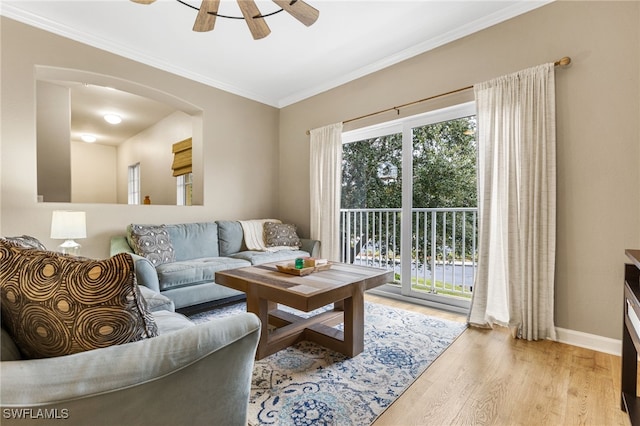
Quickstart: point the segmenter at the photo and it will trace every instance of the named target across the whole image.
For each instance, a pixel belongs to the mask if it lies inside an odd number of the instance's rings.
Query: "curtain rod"
[[[348,119],[343,121],[343,124],[359,120],[380,114],[392,111],[397,111],[398,115],[400,113],[399,109],[442,97],[472,89],[473,85],[469,86],[425,98],[400,105],[371,113],[353,118]],[[554,62],[554,66],[561,66],[563,67],[568,65],[572,62],[570,57],[564,57],[559,60]],[[305,134],[310,135],[310,130],[307,130]]]

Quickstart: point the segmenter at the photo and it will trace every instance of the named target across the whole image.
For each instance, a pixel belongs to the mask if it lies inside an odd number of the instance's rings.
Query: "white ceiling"
[[[113,88],[77,82],[48,80],[51,83],[69,88],[71,109],[70,136],[71,141],[82,142],[82,135],[94,135],[97,144],[117,146],[154,125],[164,118],[178,110],[164,103]],[[121,116],[122,122],[117,124],[110,124],[103,118],[107,114],[113,114]]]
[[[191,30],[197,11],[173,0],[159,0],[147,6],[124,0],[87,0],[61,1],[1,0],[0,14],[46,30],[227,91],[276,107],[286,106],[541,6],[552,0],[526,0],[370,1],[306,0],[321,12],[318,21],[307,28],[285,12],[266,18],[272,34],[262,40],[253,40],[244,21],[218,18],[213,32],[197,33]],[[241,16],[236,0],[222,0],[218,13]],[[257,5],[263,14],[278,10],[272,1],[258,0]],[[198,8],[201,0],[184,0]]]

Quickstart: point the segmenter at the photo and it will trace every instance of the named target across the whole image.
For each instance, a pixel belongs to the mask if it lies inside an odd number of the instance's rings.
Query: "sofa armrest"
[[[133,259],[135,268],[137,283],[159,293],[160,292],[159,279],[154,265],[149,260],[142,256],[136,255],[126,240],[126,236],[120,235],[111,237],[110,242],[110,256],[113,256],[119,253],[129,253]]]
[[[119,253],[134,253],[134,251],[129,245],[127,241],[126,236],[122,235],[119,235],[110,237],[110,256],[113,256]]]
[[[300,238],[302,244],[300,249],[309,253],[311,257],[318,257],[320,253],[320,241],[316,240],[308,239]]]
[[[141,341],[59,357],[33,360],[5,361],[0,364],[2,375],[2,386],[0,390],[0,404],[3,413],[24,413],[24,409],[31,409],[34,414],[39,408],[68,418],[66,424],[74,425],[153,424],[209,424],[224,420],[233,425],[245,425],[253,363],[260,332],[260,322],[254,314],[242,313],[234,316],[221,318]],[[12,423],[4,416],[3,423]]]
[[[155,267],[151,261],[144,257],[131,253],[134,263],[137,284],[144,286],[160,294],[160,288],[158,275]]]

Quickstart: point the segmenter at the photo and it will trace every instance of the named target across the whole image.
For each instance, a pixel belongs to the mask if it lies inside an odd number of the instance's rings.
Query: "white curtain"
[[[310,131],[310,238],[321,241],[321,257],[334,261],[340,261],[340,238],[339,234],[342,163],[342,123],[337,123]]]
[[[556,241],[556,161],[554,64],[545,64],[474,86],[477,108],[478,133],[479,241],[478,267],[469,319],[469,324],[486,327],[498,324],[510,327],[514,336],[529,340],[555,339],[554,312],[554,284]]]

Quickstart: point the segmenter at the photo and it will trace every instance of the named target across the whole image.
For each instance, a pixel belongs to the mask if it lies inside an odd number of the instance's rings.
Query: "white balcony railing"
[[[477,208],[412,208],[411,245],[411,253],[407,256],[401,255],[401,209],[341,209],[342,262],[368,265],[385,268],[394,272],[395,283],[411,282],[411,288],[415,291],[459,297],[470,298],[477,265]],[[402,263],[404,258],[410,259],[410,278],[404,281]]]

